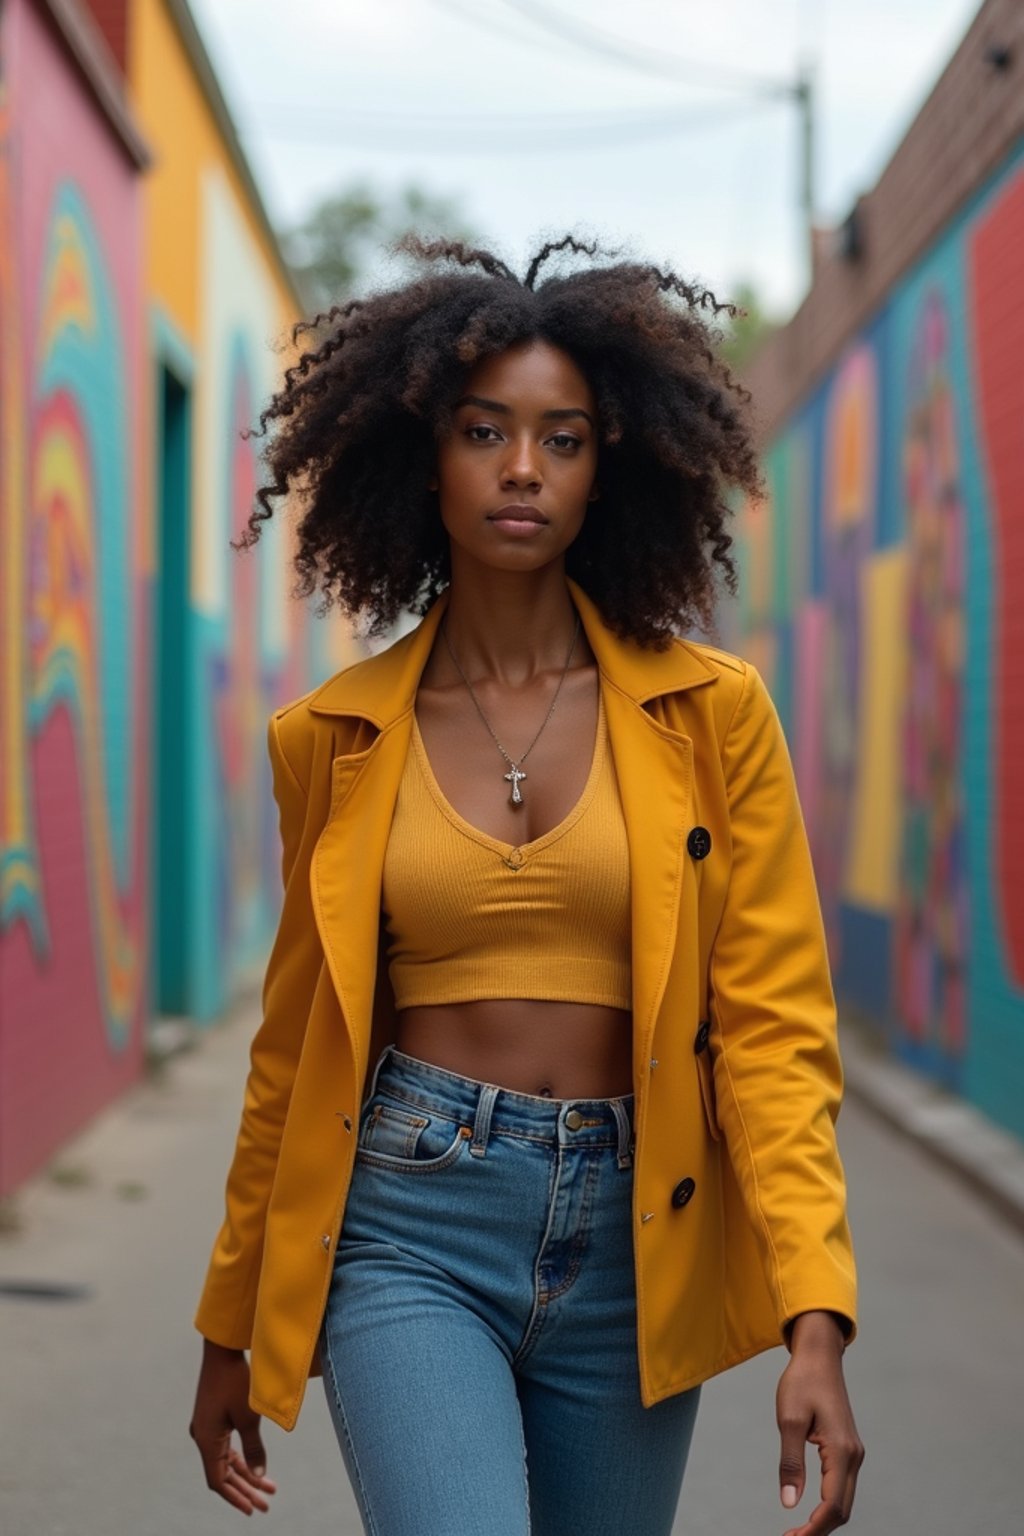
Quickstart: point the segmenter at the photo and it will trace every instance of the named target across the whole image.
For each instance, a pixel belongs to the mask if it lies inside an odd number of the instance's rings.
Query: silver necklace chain
[[[511,784],[510,804],[521,805],[523,798],[519,784],[528,777],[521,769],[521,765],[532,751],[552,716],[572,660],[581,625],[580,617],[577,613],[576,622],[567,658],[546,716],[531,743],[518,759],[514,760],[498,737],[483,710],[472,686],[457,659],[448,636],[446,623],[440,627],[451,659],[468,691],[477,712],[502,756],[511,768],[503,777]]]

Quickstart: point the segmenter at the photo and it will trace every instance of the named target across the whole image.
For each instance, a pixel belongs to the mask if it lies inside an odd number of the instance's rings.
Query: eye
[[[466,436],[475,441],[481,442],[490,441],[500,436],[496,429],[488,424],[479,423],[469,426],[466,430]],[[486,436],[490,433],[494,436]],[[478,436],[475,434],[483,434]]]
[[[575,450],[581,446],[580,440],[571,433],[563,432],[552,435],[549,441],[557,447],[564,450]]]

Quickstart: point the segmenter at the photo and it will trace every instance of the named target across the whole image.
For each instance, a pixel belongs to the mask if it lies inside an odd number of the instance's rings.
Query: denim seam
[[[389,1171],[394,1171],[404,1174],[427,1175],[446,1171],[459,1160],[468,1140],[461,1128],[450,1148],[436,1158],[419,1162],[375,1151],[368,1147],[357,1147],[355,1157],[360,1163]]]
[[[547,1218],[544,1231],[534,1259],[533,1274],[533,1302],[522,1339],[513,1359],[513,1368],[525,1360],[532,1348],[539,1333],[542,1320],[540,1309],[540,1269],[541,1259],[550,1236],[554,1219],[554,1201],[561,1161],[559,1148],[551,1163],[547,1200]]]
[[[521,1465],[523,1480],[524,1504],[526,1515],[526,1536],[531,1536],[532,1528],[532,1518],[530,1504],[530,1495],[528,1457],[522,1413],[520,1408],[518,1419],[520,1433],[521,1455]]]
[[[468,1083],[472,1086],[485,1086],[483,1080],[467,1078],[459,1074],[400,1052],[397,1047],[390,1046],[385,1049],[394,1057],[401,1057],[413,1063],[417,1076],[432,1076],[447,1082]],[[502,1087],[501,1092],[511,1098],[523,1100],[530,1105],[547,1106],[559,1103],[566,1104],[594,1104],[607,1102],[607,1097],[617,1097],[625,1101],[634,1097],[633,1093],[603,1097],[589,1098],[581,1096],[569,1097],[562,1100],[550,1099],[542,1095],[533,1095]],[[401,1062],[395,1062],[398,1071],[407,1071]]]
[[[404,1104],[411,1105],[457,1124],[466,1124],[470,1122],[458,1120],[456,1111],[450,1106],[426,1099],[390,1085],[377,1087],[376,1093],[385,1098],[397,1098]],[[535,1133],[522,1130],[517,1127],[503,1124],[495,1120],[491,1122],[490,1136],[498,1135],[545,1144],[555,1145],[557,1139],[557,1123],[553,1124],[551,1133]],[[582,1140],[576,1144],[582,1147],[618,1147],[617,1132],[613,1134],[614,1121],[607,1138]],[[475,1111],[467,1106],[466,1115],[471,1116]]]
[[[397,1109],[386,1104],[377,1104],[361,1129],[357,1146],[369,1150],[379,1150],[374,1147],[374,1136],[380,1121],[391,1121],[392,1127],[399,1126],[404,1133],[403,1151],[394,1155],[407,1159],[413,1158],[421,1134],[430,1122],[427,1116],[412,1115],[403,1109]]]
[[[615,1095],[604,1098],[590,1098],[582,1096],[572,1096],[562,1099],[550,1098],[544,1095],[530,1095],[500,1086],[499,1090],[505,1098],[523,1101],[526,1108],[532,1111],[542,1109],[546,1112],[560,1105],[583,1106],[610,1104],[613,1097],[625,1105],[635,1097],[632,1093]],[[446,1073],[441,1069],[435,1069],[417,1060],[417,1076],[421,1075],[419,1068],[423,1068],[422,1075],[431,1075],[454,1080],[458,1084],[467,1083],[474,1088],[479,1080],[462,1078],[456,1074]],[[374,1090],[407,1098],[410,1102],[423,1102],[407,1089],[392,1086],[382,1087],[378,1076]],[[485,1084],[480,1079],[480,1086],[499,1086]],[[380,1074],[388,1082],[386,1071]]]
[[[325,1329],[323,1335],[332,1391],[339,1418],[356,1476],[356,1489],[367,1529],[367,1536],[377,1536],[377,1528],[370,1507],[367,1493],[338,1386],[337,1375],[331,1346],[329,1329]]]
[[[599,1174],[598,1159],[591,1158],[586,1172],[580,1217],[569,1251],[569,1257],[565,1275],[559,1285],[546,1293],[545,1306],[563,1295],[571,1288],[579,1274],[590,1231],[590,1216],[593,1206],[593,1192]]]

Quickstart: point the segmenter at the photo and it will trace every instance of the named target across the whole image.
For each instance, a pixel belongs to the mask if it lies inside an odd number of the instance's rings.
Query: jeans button
[[[578,1110],[572,1109],[565,1115],[565,1123],[569,1130],[576,1131],[583,1125],[583,1116]]]

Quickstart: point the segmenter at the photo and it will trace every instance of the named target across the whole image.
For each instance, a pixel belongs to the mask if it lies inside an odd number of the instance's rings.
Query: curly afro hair
[[[598,402],[600,499],[589,506],[583,528],[566,555],[566,571],[585,589],[614,633],[659,650],[682,628],[714,629],[717,565],[734,594],[738,580],[725,527],[730,487],[757,497],[762,491],[753,434],[743,408],[750,400],[716,350],[722,334],[702,311],[739,313],[706,290],[652,265],[606,258],[597,245],[569,237],[542,245],[521,280],[493,253],[451,241],[408,238],[401,247],[428,265],[420,276],[399,287],[338,306],[292,327],[292,342],[309,332],[320,342],[284,372],[283,385],[260,415],[260,435],[276,424],[260,455],[269,473],[236,549],[254,544],[276,498],[299,493],[295,596],[322,595],[321,614],[335,602],[373,636],[386,632],[404,610],[421,615],[450,579],[449,548],[435,493],[429,490],[437,437],[446,431],[465,376],[476,362],[522,341],[541,339],[567,352],[588,379]],[[565,251],[590,258],[591,265],[536,280],[552,254]]]

